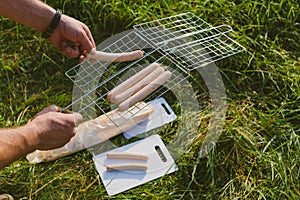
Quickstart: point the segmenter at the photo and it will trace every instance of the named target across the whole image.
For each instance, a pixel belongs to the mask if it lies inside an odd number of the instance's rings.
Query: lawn
[[[112,197],[108,196],[91,159],[91,154],[87,151],[82,151],[72,156],[65,157],[52,162],[33,165],[22,159],[1,170],[0,175],[0,193],[9,193],[17,199],[300,199],[300,41],[300,8],[298,0],[225,1],[227,0],[205,1],[188,0],[184,1],[164,0],[150,1],[108,0],[84,0],[57,0],[46,2],[53,7],[62,9],[64,13],[80,20],[89,26],[97,44],[118,33],[131,29],[134,25],[185,12],[191,12],[213,25],[228,24],[235,30],[231,36],[247,50],[218,62],[216,64],[222,76],[226,93],[226,112],[225,123],[215,147],[205,158],[198,157],[203,138],[199,136],[176,161],[179,169],[175,173],[168,175]],[[25,124],[39,111],[44,107],[53,104],[63,107],[71,103],[73,83],[65,76],[64,72],[79,62],[75,59],[63,56],[35,31],[5,18],[1,18],[0,42],[1,48],[0,77],[0,127],[11,127]],[[201,120],[197,130],[199,135],[206,135],[208,119],[208,108],[202,107],[201,112],[191,118]],[[176,124],[164,130],[164,137],[176,132]],[[202,105],[209,105],[209,98],[202,98],[207,101]],[[175,100],[174,105],[175,110],[177,104]]]

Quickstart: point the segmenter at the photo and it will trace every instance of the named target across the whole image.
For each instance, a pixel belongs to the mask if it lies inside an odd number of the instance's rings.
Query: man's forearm
[[[0,129],[0,169],[21,158],[34,151],[35,150],[35,146],[33,144],[33,138],[29,138],[35,135],[32,133],[33,129],[25,125],[25,126],[20,127],[16,128],[4,129]]]
[[[39,31],[44,32],[45,32],[47,28],[50,24],[56,11],[52,8],[49,6],[38,0],[1,0],[0,7],[0,15],[4,16],[13,20],[17,22],[33,28]]]

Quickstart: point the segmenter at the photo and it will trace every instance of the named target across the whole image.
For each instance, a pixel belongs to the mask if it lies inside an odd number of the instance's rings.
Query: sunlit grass
[[[154,1],[123,1],[119,0],[109,1],[80,1],[63,0],[59,1],[46,1],[53,7],[63,9],[63,12],[81,20],[89,26],[97,44],[114,34],[130,29],[133,25],[185,12],[192,12],[213,25],[230,24],[235,32],[231,35],[245,47],[246,51],[216,63],[222,75],[226,89],[227,101],[227,110],[225,124],[215,149],[205,158],[197,158],[203,137],[198,137],[182,156],[176,160],[179,170],[173,174],[166,176],[110,198],[113,199],[300,199],[300,193],[300,61],[300,13],[298,0],[265,1],[228,1],[224,0],[212,1],[176,1],[170,0]],[[0,36],[1,53],[0,70],[0,127],[10,127],[24,124],[46,105],[55,104],[64,107],[71,102],[73,84],[63,73],[76,64],[77,60],[65,57],[41,37],[38,32],[1,17]],[[10,193],[17,199],[105,199],[109,198],[91,160],[91,156],[86,150],[72,156],[66,157],[53,162],[31,165],[24,159],[16,162],[0,171],[0,193]],[[199,115],[201,122],[198,133],[203,136],[207,130],[208,118],[205,109]],[[176,132],[176,122],[165,129],[166,136],[172,138],[171,134]],[[180,105],[173,104],[173,108],[178,110]]]

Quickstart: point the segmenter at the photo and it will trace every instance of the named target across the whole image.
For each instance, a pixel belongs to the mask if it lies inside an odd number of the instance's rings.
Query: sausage
[[[127,99],[121,103],[120,103],[118,107],[118,111],[124,111],[136,103],[144,99],[145,98],[157,89],[162,85],[170,78],[171,78],[172,74],[170,71],[165,71],[155,79],[149,84],[143,88]]]
[[[165,68],[163,67],[158,67],[152,72],[138,82],[134,85],[126,90],[122,90],[125,91],[115,96],[114,101],[115,104],[119,104],[130,97],[131,96],[140,90],[144,87],[149,84],[156,78],[165,71]]]
[[[146,171],[148,169],[147,165],[143,164],[129,163],[127,164],[119,164],[107,165],[106,167],[107,171],[120,170],[139,170]]]
[[[131,52],[117,53],[111,53],[99,51],[95,50],[97,49],[92,49],[90,53],[86,56],[91,59],[104,61],[111,62],[119,62],[130,61],[138,59],[144,56],[144,52],[140,50],[133,51]]]
[[[128,79],[113,89],[108,93],[107,98],[108,101],[113,103],[115,102],[114,98],[116,95],[121,93],[134,85],[149,74],[157,68],[159,67],[159,64],[157,63],[152,63],[145,68]]]
[[[146,160],[144,161],[148,160],[148,156],[143,155],[139,154],[135,154],[123,152],[110,152],[106,154],[106,157],[109,159],[127,159],[142,160]]]

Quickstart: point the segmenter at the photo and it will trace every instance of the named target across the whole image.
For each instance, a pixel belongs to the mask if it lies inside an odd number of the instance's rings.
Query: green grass
[[[228,1],[224,0],[210,1],[197,1],[193,0],[179,1],[170,0],[150,1],[125,1],[59,0],[47,2],[53,7],[62,8],[64,13],[81,20],[89,26],[97,44],[109,37],[124,30],[131,29],[133,25],[189,11],[214,25],[225,23],[231,25],[235,32],[232,36],[248,50],[219,62],[217,66],[222,74],[227,94],[227,112],[225,125],[215,148],[207,157],[199,159],[198,154],[201,144],[201,136],[177,161],[179,171],[115,196],[110,199],[300,199],[300,193],[300,30],[300,10],[298,1],[294,0]],[[71,102],[73,84],[65,77],[64,72],[76,64],[77,60],[65,57],[58,52],[35,31],[4,18],[1,18],[0,37],[1,52],[0,73],[0,127],[10,127],[25,124],[42,108],[50,104],[56,104],[63,107]],[[24,159],[18,161],[0,171],[0,193],[10,193],[17,199],[109,199],[104,187],[96,171],[90,155],[86,150],[50,163],[31,165]],[[199,116],[201,123],[198,134],[205,134],[208,117],[205,108]],[[176,126],[170,126],[165,131],[167,135],[175,131]]]

